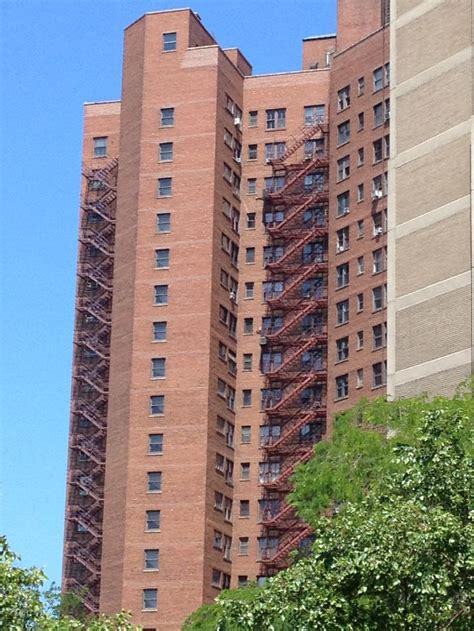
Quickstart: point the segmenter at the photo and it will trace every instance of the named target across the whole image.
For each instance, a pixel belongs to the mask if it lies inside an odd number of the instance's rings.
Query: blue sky
[[[73,325],[83,102],[120,98],[123,29],[145,12],[188,6],[195,10],[223,47],[239,46],[258,73],[300,69],[302,37],[335,31],[335,0],[157,0],[153,1],[131,0],[0,0],[1,47],[0,76],[1,87],[0,116],[2,242],[1,247],[0,363],[1,379],[1,449],[0,528],[26,565],[42,566],[50,579],[60,582]]]

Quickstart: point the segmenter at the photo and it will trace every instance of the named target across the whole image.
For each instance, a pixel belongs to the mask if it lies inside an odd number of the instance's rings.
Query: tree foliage
[[[89,616],[82,619],[64,613],[64,610],[77,610],[78,598],[72,594],[62,598],[54,587],[48,591],[43,591],[43,585],[46,579],[44,573],[38,568],[23,568],[18,565],[19,557],[11,551],[5,537],[0,537],[0,629],[12,631],[137,631],[141,628],[131,624],[129,614],[122,612],[114,616]]]
[[[417,631],[451,629],[463,631],[473,627],[469,600],[472,593],[472,505],[473,475],[472,430],[474,408],[472,392],[449,399],[439,398],[430,402],[420,398],[388,403],[383,401],[365,402],[337,420],[332,439],[316,447],[314,459],[299,469],[294,478],[295,486],[292,501],[301,515],[313,525],[316,537],[312,554],[269,580],[263,588],[253,590],[250,597],[240,598],[238,589],[222,593],[215,605],[207,608],[204,621],[197,611],[184,628],[221,631],[250,630],[284,631],[404,629]],[[338,512],[330,517],[328,509],[338,506]]]

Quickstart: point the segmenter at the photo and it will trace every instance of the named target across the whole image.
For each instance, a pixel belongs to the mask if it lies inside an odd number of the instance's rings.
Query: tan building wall
[[[391,93],[392,119],[396,133],[392,140],[389,205],[389,325],[388,388],[391,395],[406,396],[424,391],[450,393],[472,370],[473,321],[472,230],[473,221],[472,182],[473,87],[472,76],[472,0],[429,0],[422,2],[399,0],[392,2],[391,42],[392,82]]]

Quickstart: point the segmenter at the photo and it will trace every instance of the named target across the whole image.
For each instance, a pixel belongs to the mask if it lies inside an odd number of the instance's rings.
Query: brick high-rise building
[[[385,0],[339,0],[337,34],[304,38],[302,71],[254,76],[247,60],[238,49],[221,49],[193,11],[187,9],[148,13],[126,29],[122,101],[86,104],[77,299],[63,589],[80,589],[89,611],[133,610],[135,621],[147,629],[177,630],[187,615],[203,602],[211,602],[221,588],[262,580],[286,565],[289,551],[307,545],[313,535],[284,502],[293,468],[310,457],[314,443],[330,432],[332,416],[362,397],[386,393],[387,359],[387,226],[390,102],[389,3]],[[402,27],[425,17],[418,2],[403,1]],[[413,344],[413,360],[406,349],[394,378],[404,384],[403,367],[423,359]],[[403,298],[392,306],[394,321],[407,334]],[[401,249],[408,226],[389,238]],[[396,182],[398,196],[404,177],[402,160]],[[407,279],[398,271],[397,286],[403,292]],[[416,289],[432,277],[419,273]],[[395,92],[402,103],[408,84]],[[419,155],[407,149],[407,161]]]

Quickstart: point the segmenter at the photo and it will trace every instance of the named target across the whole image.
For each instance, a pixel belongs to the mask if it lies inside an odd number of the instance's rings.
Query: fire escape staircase
[[[299,133],[292,143],[280,157],[271,161],[272,166],[278,168],[278,166],[286,162],[288,158],[292,155],[309,140],[319,133],[323,133],[327,128],[327,124],[318,119],[311,126],[304,126],[300,128]]]

